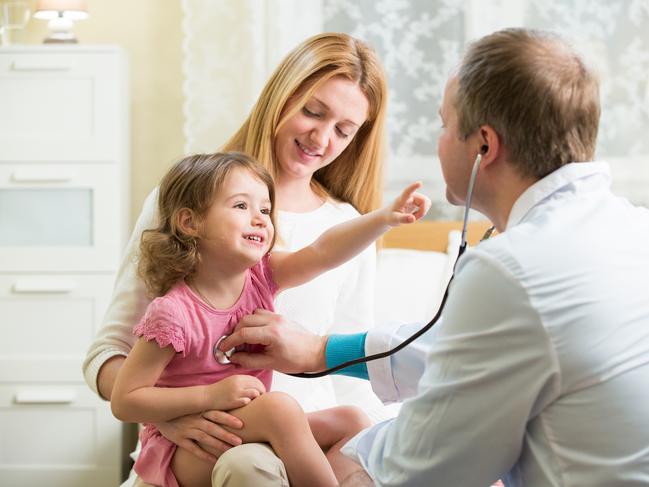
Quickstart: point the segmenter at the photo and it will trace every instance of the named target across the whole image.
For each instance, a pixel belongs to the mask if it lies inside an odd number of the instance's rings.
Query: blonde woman
[[[387,89],[384,74],[376,55],[366,44],[345,34],[327,33],[308,38],[283,60],[267,83],[249,116],[240,129],[222,149],[242,151],[259,160],[275,178],[277,195],[279,250],[294,251],[310,243],[330,227],[377,208],[380,202]],[[302,286],[289,290],[277,299],[275,306],[279,313],[319,334],[362,331],[373,325],[375,249],[371,247],[344,265]],[[132,330],[142,317],[149,302],[144,284],[136,275],[137,248],[143,231],[156,225],[157,189],[146,200],[130,241],[117,280],[114,294],[103,324],[84,361],[84,375],[90,387],[106,399],[110,399],[116,376],[135,341]],[[201,415],[190,415],[156,425],[165,437],[200,458],[212,460],[242,440],[224,428],[235,430],[242,426],[239,420],[222,411],[208,411]],[[301,380],[276,374],[275,389],[289,393],[308,411],[344,404],[360,405],[372,418],[379,419],[386,413],[368,386],[343,377]],[[261,445],[249,444],[233,450],[217,463],[214,484],[236,485],[242,474],[252,482],[252,475],[259,474],[268,485],[280,485],[286,478],[282,463]],[[260,472],[253,465],[268,464],[267,472]],[[334,323],[345,325],[342,329],[333,327]]]

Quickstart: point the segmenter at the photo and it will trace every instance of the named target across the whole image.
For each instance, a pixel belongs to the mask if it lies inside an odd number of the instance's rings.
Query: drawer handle
[[[61,279],[39,278],[26,278],[15,281],[12,289],[14,293],[70,293],[76,288],[76,284],[73,280]]]
[[[74,177],[74,173],[67,171],[41,170],[37,171],[21,170],[17,170],[12,173],[11,179],[13,182],[26,183],[59,183],[71,181]]]
[[[19,404],[69,404],[75,402],[77,398],[75,391],[65,390],[26,390],[24,391],[20,391],[14,395],[14,403]]]
[[[71,70],[73,66],[70,64],[41,63],[19,61],[14,61],[11,66],[12,71],[67,71]]]

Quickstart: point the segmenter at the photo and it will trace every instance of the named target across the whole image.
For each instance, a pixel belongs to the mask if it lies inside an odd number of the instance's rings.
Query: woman
[[[267,83],[244,124],[222,149],[246,152],[266,166],[276,180],[279,238],[278,246],[283,250],[295,250],[313,241],[329,227],[378,207],[380,201],[387,89],[384,74],[375,53],[365,44],[345,34],[319,34],[303,42],[282,61]],[[278,312],[320,334],[335,333],[334,323],[345,324],[345,332],[359,331],[373,325],[375,250],[370,248],[353,260],[305,285],[287,292],[275,302]],[[143,314],[148,302],[143,284],[135,272],[136,251],[142,231],[154,225],[157,194],[155,190],[146,200],[130,241],[117,280],[114,294],[102,327],[84,362],[84,375],[90,387],[109,399],[117,372],[135,341],[131,331]],[[361,405],[375,420],[386,414],[367,385],[360,386],[343,377],[304,381],[277,374],[274,388],[292,394],[307,411],[345,403]],[[221,411],[210,411],[203,414],[185,417],[157,426],[165,437],[203,458],[212,460],[239,440],[221,426],[238,427],[238,420]],[[238,456],[233,450],[225,463],[238,459],[245,464],[251,459],[251,452]]]

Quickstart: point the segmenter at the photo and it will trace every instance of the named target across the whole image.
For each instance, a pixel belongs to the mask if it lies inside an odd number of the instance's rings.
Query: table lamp
[[[74,43],[78,42],[72,30],[73,25],[73,21],[84,19],[88,17],[86,0],[37,0],[34,15],[35,18],[48,20],[49,35],[44,41],[44,43]]]

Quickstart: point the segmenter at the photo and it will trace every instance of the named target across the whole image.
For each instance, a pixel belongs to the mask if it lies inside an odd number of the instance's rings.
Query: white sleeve
[[[89,387],[98,394],[97,383],[98,372],[102,365],[110,358],[116,355],[127,356],[135,341],[132,331],[143,315],[150,300],[146,295],[144,283],[136,274],[137,260],[141,235],[144,230],[155,226],[157,215],[157,198],[158,192],[156,188],[145,200],[142,211],[137,221],[126,248],[116,279],[112,298],[104,317],[101,327],[89,349],[83,364],[83,371],[84,377]]]
[[[437,324],[405,348],[387,358],[367,362],[369,380],[376,395],[385,403],[400,402],[416,395],[419,382],[425,370],[426,360],[435,335],[441,324],[441,319]],[[389,324],[369,331],[366,338],[365,347],[365,355],[367,356],[387,351],[397,346],[420,330],[426,324],[418,323],[396,326]]]
[[[560,388],[560,374],[558,362],[548,336],[529,300],[525,289],[499,264],[488,259],[471,258],[466,261],[452,285],[444,316],[430,349],[417,397],[406,401],[396,419],[376,426],[357,435],[343,449],[344,453],[357,459],[368,471],[377,486],[390,485],[427,486],[434,480],[435,484],[453,486],[488,485],[510,470],[519,457],[528,420],[559,395]]]

